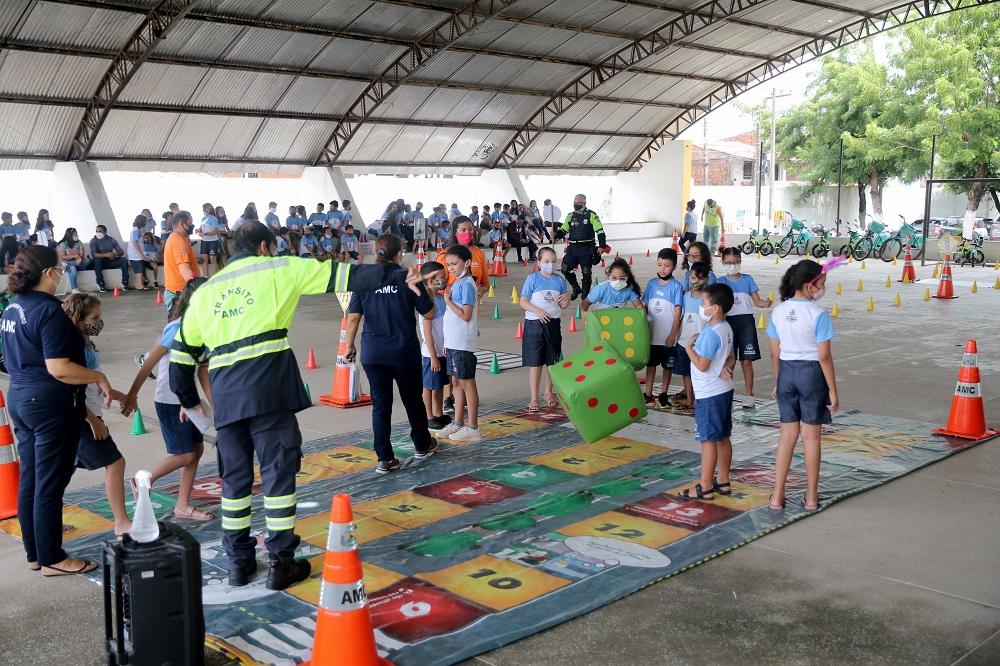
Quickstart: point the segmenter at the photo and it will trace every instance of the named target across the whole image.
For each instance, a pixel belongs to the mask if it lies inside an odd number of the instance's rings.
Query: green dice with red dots
[[[580,352],[557,363],[549,369],[553,384],[562,401],[567,414],[584,440],[589,443],[608,436],[646,416],[647,412],[642,391],[636,379],[634,370],[611,345],[605,344],[588,345]]]
[[[649,358],[650,336],[645,312],[639,308],[608,308],[588,311],[585,335],[586,344],[591,346],[609,343],[636,370],[644,369]]]

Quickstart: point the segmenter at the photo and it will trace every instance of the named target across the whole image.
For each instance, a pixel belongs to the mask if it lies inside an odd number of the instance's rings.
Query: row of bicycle
[[[863,231],[848,224],[848,240],[834,251],[830,241],[831,232],[820,223],[807,229],[805,220],[793,218],[788,232],[783,236],[773,235],[768,230],[758,233],[755,229],[741,247],[744,254],[759,254],[766,256],[776,253],[779,257],[785,257],[792,253],[820,258],[833,254],[852,257],[858,261],[870,258],[879,258],[887,263],[902,257],[908,245],[914,259],[921,258],[925,250],[923,234],[903,218],[900,228],[890,233],[882,222],[874,221]],[[950,250],[955,264],[985,265],[985,256],[982,250],[983,237],[977,235],[972,241],[958,235],[948,242],[955,246]],[[942,236],[938,244],[944,243],[946,238]]]

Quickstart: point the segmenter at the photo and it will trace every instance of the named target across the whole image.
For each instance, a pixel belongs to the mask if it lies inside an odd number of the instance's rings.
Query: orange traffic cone
[[[306,369],[317,369],[318,367],[315,356],[314,348],[310,348],[308,352],[306,364],[305,365]]]
[[[516,333],[515,338],[518,339],[523,339],[523,323],[519,321],[517,325]]]
[[[673,250],[679,254],[681,253],[681,249],[679,245],[679,238],[677,234],[676,230],[674,230],[672,238],[672,244],[671,246]]]
[[[494,250],[492,269],[489,275],[496,277],[508,276],[508,270],[504,261],[502,248],[498,242]]]
[[[570,320],[570,324],[568,330],[570,333],[574,333],[578,331],[576,323],[576,318],[571,316]]]
[[[913,264],[910,245],[907,243],[904,256],[904,265],[901,279],[898,281],[905,283],[913,283],[917,281],[915,270]]]
[[[156,297],[155,302],[157,305],[161,305],[165,303],[164,302],[163,291],[158,289],[156,293]]]
[[[726,241],[723,233],[720,238],[718,250],[718,255],[716,256],[722,257],[724,251],[726,247]]]
[[[950,255],[945,255],[937,292],[934,298],[939,299],[953,299],[957,297],[954,292],[950,262]]]
[[[115,285],[115,287],[113,291],[113,296],[117,298],[118,296],[119,298],[121,294],[118,285]]]
[[[416,266],[419,270],[424,264],[426,259],[423,246],[423,241],[420,241],[417,246],[417,251]]]
[[[344,493],[333,497],[330,515],[330,524],[318,605],[312,659],[303,663],[318,666],[338,664],[345,666],[391,666],[390,662],[378,656],[374,635],[373,624],[364,586],[362,564],[356,540],[350,497]]]
[[[630,266],[634,265],[632,256],[630,256],[628,262]]]
[[[650,251],[647,247],[646,258],[649,258],[651,255]]]
[[[17,503],[19,479],[19,463],[17,459],[14,438],[10,426],[6,407],[2,391],[0,391],[0,520],[15,517],[17,513]]]
[[[342,319],[338,352],[330,395],[321,395],[320,402],[327,405],[343,408],[350,408],[372,404],[371,397],[361,392],[358,370],[355,362],[346,360],[347,321],[346,316]]]
[[[932,430],[936,434],[951,436],[976,441],[982,441],[1000,435],[1000,430],[988,428],[985,423],[984,407],[980,383],[980,375],[977,362],[977,344],[975,340],[968,340],[965,349],[951,406],[948,422],[945,427]]]

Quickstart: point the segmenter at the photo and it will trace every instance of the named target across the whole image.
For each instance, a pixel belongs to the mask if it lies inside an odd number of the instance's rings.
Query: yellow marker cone
[[[994,270],[996,271],[1000,271],[1000,260],[994,262]]]
[[[494,298],[495,296],[494,288],[493,287],[491,283],[487,294],[487,298]]]
[[[835,291],[836,295],[841,295],[843,292],[843,286],[841,282],[838,282],[836,286]]]
[[[889,276],[887,276],[885,282],[885,287],[887,288],[891,287],[892,284],[891,279]]]
[[[864,270],[866,269],[866,261],[864,260],[862,260],[861,265],[861,269]]]
[[[757,330],[763,330],[767,328],[767,322],[766,317],[764,312],[761,312],[759,318],[757,322]]]
[[[899,307],[902,305],[901,301],[901,297],[899,293],[900,292],[897,292],[894,299],[893,304],[893,306]]]
[[[516,304],[515,305],[519,303],[519,298],[518,293],[515,287],[512,286],[511,300],[512,304]]]
[[[910,282],[909,275],[908,273],[904,273],[903,278],[902,280],[903,284],[909,284]]]
[[[937,264],[935,264],[935,265],[932,272],[932,279],[938,279],[940,274],[939,269]]]
[[[774,290],[770,290],[769,295],[769,299],[773,304],[775,301],[775,292]]]
[[[996,280],[996,281],[994,284],[994,289],[1000,290],[1000,278],[999,276]]]
[[[777,256],[775,258],[775,265],[779,265],[780,263],[780,258],[781,257]]]
[[[839,307],[837,303],[834,303],[830,312],[831,316],[835,318],[839,317]]]
[[[923,299],[925,302],[929,302],[931,300],[931,296],[929,288],[925,288]]]
[[[872,297],[869,297],[866,308],[868,312],[874,311],[875,307],[875,305]]]
[[[971,293],[976,294],[974,293],[978,293],[978,286],[976,281],[974,281],[971,289]]]
[[[857,284],[857,291],[862,292],[864,291],[863,282],[860,278]]]
[[[897,259],[895,256],[891,262],[893,266],[896,266],[897,264]]]
[[[854,263],[854,259],[853,256],[849,256],[848,259],[848,263]]]

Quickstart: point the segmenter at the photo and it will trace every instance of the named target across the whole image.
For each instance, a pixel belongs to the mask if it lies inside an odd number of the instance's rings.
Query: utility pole
[[[755,158],[754,181],[756,197],[755,215],[757,222],[757,232],[760,233],[761,229],[761,198],[762,186],[763,164],[763,145],[761,139],[761,127],[759,115],[755,123]]]
[[[790,92],[782,92],[780,95],[774,87],[771,94],[768,98],[771,103],[771,124],[770,147],[770,155],[768,167],[769,177],[769,195],[768,218],[773,220],[774,200],[774,183],[776,175],[776,99],[791,96]]]
[[[709,166],[709,156],[707,124],[707,118],[702,118],[703,128],[703,186],[708,186],[709,184],[708,180]]]

